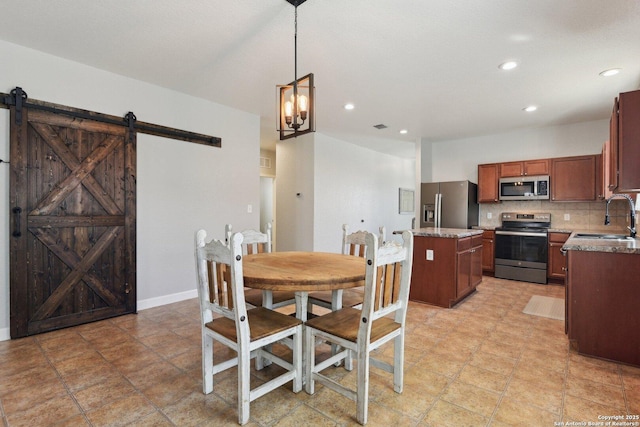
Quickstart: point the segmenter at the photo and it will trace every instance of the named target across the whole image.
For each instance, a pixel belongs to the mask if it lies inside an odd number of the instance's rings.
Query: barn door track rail
[[[17,87],[11,91],[10,94],[0,93],[0,108],[4,108],[15,107],[17,124],[21,124],[22,118],[22,109],[25,108],[35,109],[75,117],[82,119],[88,119],[105,123],[127,127],[130,132],[136,132],[179,140],[205,145],[216,147],[221,147],[222,142],[221,138],[163,126],[155,124],[138,121],[134,113],[129,111],[124,117],[114,116],[37,100],[29,100],[26,92],[21,87]]]

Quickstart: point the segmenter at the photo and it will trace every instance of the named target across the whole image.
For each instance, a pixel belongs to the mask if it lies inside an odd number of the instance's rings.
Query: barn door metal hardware
[[[119,117],[55,104],[42,101],[34,100],[27,101],[27,94],[19,87],[17,87],[8,94],[0,93],[0,108],[4,108],[15,107],[16,115],[16,125],[22,124],[22,108],[26,107],[74,117],[84,119],[92,120],[115,125],[127,127],[132,132],[136,132],[217,147],[221,147],[221,138],[163,126],[155,124],[137,121],[136,116],[131,112],[127,113],[124,117]]]
[[[25,106],[27,98],[27,93],[23,91],[21,87],[16,87],[15,89],[11,90],[10,94],[0,94],[1,103],[7,106],[14,106],[16,115],[16,124],[22,124],[22,110],[23,106]]]

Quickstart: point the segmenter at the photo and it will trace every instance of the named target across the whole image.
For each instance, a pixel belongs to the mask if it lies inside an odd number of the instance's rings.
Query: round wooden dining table
[[[365,272],[365,258],[335,253],[291,251],[283,252],[260,253],[244,256],[243,265],[244,286],[263,290],[263,307],[271,308],[272,300],[271,291],[295,291],[296,305],[296,317],[304,321],[308,320],[307,305],[309,292],[332,290],[332,311],[341,308],[342,298],[342,290],[350,288],[364,286]]]

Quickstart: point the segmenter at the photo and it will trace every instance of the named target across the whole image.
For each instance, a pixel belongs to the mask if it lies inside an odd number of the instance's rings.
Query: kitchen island
[[[573,233],[562,247],[567,254],[567,267],[565,327],[572,349],[582,354],[640,366],[640,239],[614,239],[580,238],[574,237],[579,233]]]
[[[482,238],[483,230],[429,227],[410,230],[414,235],[414,247],[412,279],[409,300],[450,308],[475,291],[476,287],[482,280]]]

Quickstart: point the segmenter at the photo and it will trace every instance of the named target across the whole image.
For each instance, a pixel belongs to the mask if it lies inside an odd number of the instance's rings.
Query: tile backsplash
[[[606,205],[605,201],[595,202],[560,202],[538,201],[506,201],[494,204],[484,203],[480,205],[480,212],[479,225],[486,227],[496,227],[501,225],[500,214],[504,212],[541,213],[551,213],[551,228],[574,231],[592,231],[618,233],[626,233],[629,222],[629,203],[623,199],[615,199],[610,203],[609,210],[611,225],[605,227],[604,222]]]

